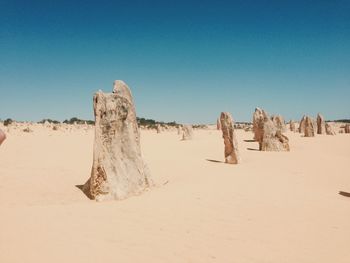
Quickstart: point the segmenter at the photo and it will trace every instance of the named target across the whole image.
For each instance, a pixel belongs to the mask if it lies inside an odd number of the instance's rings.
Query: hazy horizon
[[[271,114],[280,114],[286,119],[300,120],[303,114],[315,116],[319,111],[328,120],[350,118],[349,102],[350,94],[350,1],[317,2],[297,1],[270,2],[254,1],[225,1],[218,3],[189,1],[172,3],[157,1],[146,3],[140,1],[124,2],[106,1],[92,2],[82,1],[51,3],[44,1],[14,1],[1,1],[0,11],[0,119],[10,118],[21,121],[38,121],[45,118],[62,120],[72,118],[93,119],[92,99],[93,93],[100,89],[110,93],[114,79],[124,80],[132,90],[138,116],[165,122],[175,121],[179,123],[214,123],[222,110],[230,112],[236,121],[250,121],[255,107],[261,107]]]

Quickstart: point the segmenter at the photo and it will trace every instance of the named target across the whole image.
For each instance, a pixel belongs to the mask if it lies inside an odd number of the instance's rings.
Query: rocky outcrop
[[[303,115],[303,116],[299,123],[299,129],[298,127],[299,133],[304,133],[305,129],[305,123],[306,115]]]
[[[290,131],[295,132],[297,131],[296,127],[296,123],[292,120],[290,120],[289,125]]]
[[[183,125],[183,133],[182,140],[192,140],[193,138],[193,129],[192,125]]]
[[[336,134],[333,128],[330,124],[326,122],[325,125],[325,131],[327,135],[334,135]]]
[[[282,134],[282,130],[280,126],[270,119],[267,113],[263,112],[264,118],[263,133],[263,137],[262,142],[260,148],[261,151],[290,151],[289,142],[289,141],[288,137]]]
[[[238,149],[238,145],[234,129],[234,123],[230,113],[226,112],[222,112],[220,118],[220,122],[223,135],[224,142],[225,148],[224,150],[225,162],[231,164],[237,164],[241,161],[240,160]]]
[[[275,126],[279,131],[284,132],[286,131],[285,124],[283,117],[280,115],[275,115],[273,116],[272,116],[271,120],[274,122]]]
[[[344,130],[344,131],[346,134],[350,133],[350,124],[346,124]]]
[[[221,130],[221,122],[219,117],[217,120],[217,130]]]
[[[314,137],[315,135],[315,128],[314,126],[315,124],[312,118],[308,116],[305,117],[304,128],[304,137]]]
[[[260,143],[259,144],[259,145],[261,144],[263,137],[263,133],[264,117],[263,110],[259,108],[256,108],[254,113],[253,116],[253,126],[254,140]]]
[[[100,200],[113,199],[123,199],[135,194],[142,192],[152,184],[149,172],[142,158],[140,146],[140,136],[136,118],[136,114],[132,96],[129,87],[122,81],[118,80],[114,82],[113,93],[104,93],[100,90],[94,95],[93,99],[95,119],[95,134],[93,154],[93,163],[91,172],[91,176],[84,186],[83,191],[92,199]]]
[[[3,132],[0,128],[0,146],[6,138],[5,132]]]
[[[271,119],[265,111],[259,108],[256,108],[253,117],[253,124],[254,138],[259,144],[259,151],[290,151],[289,144],[289,139],[283,133],[285,129],[284,121],[282,116],[278,115],[274,116]]]
[[[220,116],[220,124],[222,133],[222,137],[224,140],[225,148],[224,152],[225,158],[225,162],[231,164],[237,164],[240,162],[240,158],[238,150],[238,144],[236,136],[234,129],[234,123],[230,113],[226,112],[222,112]]]
[[[317,134],[324,134],[326,133],[326,129],[325,125],[326,125],[324,118],[320,113],[318,113],[317,118]]]

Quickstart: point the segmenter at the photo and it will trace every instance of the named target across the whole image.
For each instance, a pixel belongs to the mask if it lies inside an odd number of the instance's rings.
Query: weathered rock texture
[[[317,120],[311,117],[312,122],[313,122],[314,133],[316,136],[317,132]]]
[[[219,117],[217,120],[217,130],[221,130],[221,122]]]
[[[92,199],[100,200],[113,199],[124,199],[131,195],[137,194],[141,192],[151,185],[151,179],[147,168],[142,158],[140,146],[140,136],[136,119],[136,113],[131,93],[128,87],[123,81],[118,80],[114,82],[113,93],[104,93],[100,90],[95,94],[93,99],[95,119],[95,133],[93,157],[93,162],[91,176],[83,187],[83,191]]]
[[[226,112],[222,112],[220,118],[220,122],[223,135],[224,142],[225,148],[224,152],[225,158],[225,162],[231,164],[237,164],[241,161],[240,160],[238,149],[238,145],[234,129],[234,123],[230,113]]]
[[[254,140],[255,140],[261,144],[263,136],[263,129],[264,119],[263,110],[259,108],[256,108],[254,113],[253,116],[253,124]]]
[[[272,121],[269,117],[267,113],[263,111],[264,118],[263,133],[263,137],[261,145],[259,147],[261,151],[288,151],[290,150],[288,137],[282,134],[282,130],[280,125],[276,125],[276,122]]]
[[[303,116],[299,123],[299,130],[298,128],[299,132],[300,133],[304,133],[305,129],[305,123],[306,115],[303,115]]]
[[[6,138],[6,136],[4,132],[0,129],[0,146],[2,143]]]
[[[193,139],[193,129],[192,125],[183,125],[183,135],[182,139],[185,140],[189,140]]]
[[[323,116],[319,113],[318,112],[317,119],[317,134],[325,134],[326,132],[325,124],[326,124]]]
[[[315,135],[315,128],[314,126],[315,124],[311,117],[307,116],[305,117],[304,128],[304,136],[307,137],[314,137]]]
[[[275,116],[271,116],[273,117],[271,118],[275,125],[275,126],[279,131],[284,132],[286,131],[284,120],[282,116],[280,115],[273,115]]]
[[[348,134],[349,132],[350,134],[350,124],[346,124],[345,127],[344,132]]]
[[[290,131],[295,132],[296,132],[296,123],[292,120],[291,119],[289,123]]]
[[[285,126],[284,121],[282,116],[278,115],[274,116],[271,119],[265,111],[259,108],[256,108],[253,117],[253,124],[254,138],[259,144],[259,151],[290,151],[289,144],[289,138],[282,134],[285,130]]]
[[[334,135],[336,134],[333,128],[329,123],[325,123],[325,131],[327,135]]]

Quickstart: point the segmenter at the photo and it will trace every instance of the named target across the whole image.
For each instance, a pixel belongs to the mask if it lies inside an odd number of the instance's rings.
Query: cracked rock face
[[[335,130],[334,132],[333,126],[328,123],[325,123],[325,127],[326,135],[336,135]]]
[[[253,117],[253,124],[254,138],[259,144],[259,151],[290,151],[289,144],[289,138],[282,134],[286,129],[283,117],[281,115],[277,115],[270,118],[268,114],[263,110],[259,108],[256,108]]]
[[[93,99],[95,119],[95,134],[93,154],[93,163],[90,177],[83,187],[83,190],[88,197],[95,200],[124,199],[132,195],[139,194],[152,184],[149,172],[142,158],[140,143],[140,135],[136,119],[136,114],[132,96],[129,87],[122,81],[118,80],[114,82],[113,93],[106,93],[99,91],[94,95]]]
[[[270,119],[267,113],[263,111],[264,118],[263,131],[263,137],[262,142],[260,146],[260,150],[263,151],[290,151],[289,142],[289,141],[288,137],[282,134],[282,130],[281,125]]]
[[[230,113],[226,112],[222,112],[220,118],[220,122],[223,135],[224,142],[225,148],[224,147],[225,162],[231,164],[237,164],[240,162],[240,158],[238,150],[238,144],[236,136],[234,129],[234,122],[232,118]]]
[[[306,115],[303,115],[303,116],[299,123],[299,130],[298,128],[299,132],[300,133],[304,133],[305,129],[305,121]]]
[[[326,124],[323,116],[319,113],[318,112],[317,119],[317,134],[325,134],[326,132]]]
[[[253,124],[254,140],[255,140],[261,144],[263,137],[263,131],[264,117],[263,110],[259,108],[256,108],[254,113],[253,116]]]
[[[304,136],[307,137],[314,137],[315,135],[315,123],[312,119],[311,117],[307,116],[305,117],[304,126]]]
[[[276,116],[272,116],[271,120],[272,120],[275,125],[275,126],[281,133],[286,131],[285,123],[283,117],[280,115],[274,115]]]

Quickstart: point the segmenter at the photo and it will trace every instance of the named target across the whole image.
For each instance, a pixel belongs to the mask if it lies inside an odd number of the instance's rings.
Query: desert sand
[[[254,133],[236,130],[242,163],[235,165],[224,164],[224,146],[221,130],[194,130],[194,140],[181,141],[176,131],[171,132],[141,131],[142,151],[156,185],[141,195],[120,201],[98,202],[88,199],[78,187],[86,182],[91,170],[94,129],[75,129],[58,131],[34,125],[33,132],[10,131],[0,149],[0,263],[25,262],[236,262],[265,262],[316,263],[325,262],[350,263],[350,198],[339,195],[339,191],[350,192],[350,137],[347,133],[334,136],[319,135],[311,138],[304,138],[298,133],[287,132],[291,152],[258,152],[258,142],[251,142]]]

